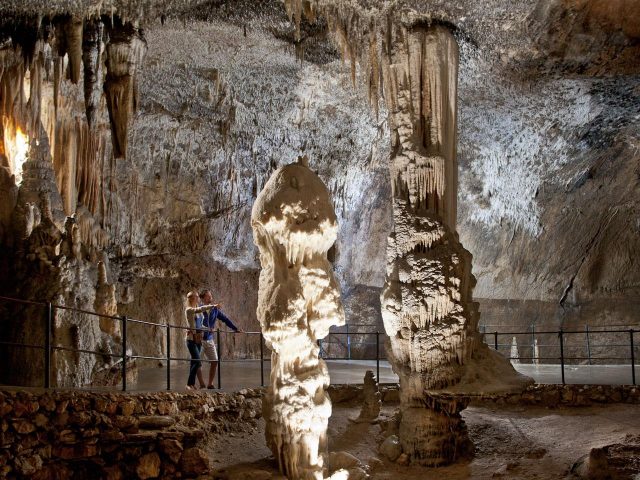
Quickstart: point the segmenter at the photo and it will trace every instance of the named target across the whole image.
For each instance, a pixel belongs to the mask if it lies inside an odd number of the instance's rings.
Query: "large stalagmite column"
[[[464,384],[471,365],[481,357],[499,365],[500,360],[488,354],[477,333],[478,309],[471,296],[475,281],[471,273],[471,254],[460,245],[456,231],[457,166],[456,159],[456,108],[458,53],[456,40],[448,29],[442,26],[419,27],[399,31],[383,69],[386,99],[389,111],[392,134],[392,153],[390,165],[393,195],[394,228],[388,239],[386,280],[381,299],[383,320],[390,339],[389,357],[401,383],[401,421],[399,435],[403,450],[413,463],[436,466],[453,462],[468,449],[469,442],[460,412],[466,405],[466,395],[450,395],[452,387]]]
[[[255,201],[251,219],[255,242],[259,249],[262,268],[259,281],[259,293],[257,313],[267,345],[272,349],[272,358],[270,383],[263,405],[267,443],[278,460],[280,469],[290,479],[323,479],[323,454],[326,449],[326,431],[332,405],[324,390],[330,381],[326,364],[319,357],[317,339],[326,337],[331,325],[344,325],[344,314],[337,285],[326,253],[336,240],[338,225],[328,192],[319,178],[302,162],[277,169]]]

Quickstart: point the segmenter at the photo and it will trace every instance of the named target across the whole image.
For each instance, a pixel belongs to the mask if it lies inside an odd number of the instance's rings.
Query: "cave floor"
[[[450,480],[502,478],[515,479],[573,479],[571,469],[575,462],[595,447],[621,442],[627,434],[640,435],[640,410],[636,406],[612,405],[601,407],[550,409],[513,407],[497,409],[470,407],[462,412],[476,450],[472,460],[441,468],[402,467],[383,458],[377,452],[377,444],[381,440],[379,424],[354,424],[348,419],[357,417],[360,408],[335,406],[329,425],[329,451],[348,451],[366,465],[372,465],[371,457],[377,458],[383,462],[369,471],[372,479],[446,479]],[[270,478],[269,471],[277,478],[274,460],[264,441],[264,422],[261,418],[255,428],[243,433],[229,433],[211,437],[210,452],[216,473],[213,477],[232,480],[246,478]],[[384,407],[381,418],[393,415],[394,407]]]

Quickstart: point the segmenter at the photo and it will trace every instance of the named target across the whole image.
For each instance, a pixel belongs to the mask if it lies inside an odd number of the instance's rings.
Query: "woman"
[[[188,390],[196,390],[195,381],[197,376],[201,388],[205,387],[201,369],[201,363],[200,359],[202,347],[202,325],[204,317],[203,312],[206,312],[214,307],[214,305],[206,305],[198,306],[198,292],[192,291],[187,294],[187,305],[185,311],[185,315],[187,324],[190,328],[186,333],[187,346],[189,350],[191,358],[189,375],[187,385]]]

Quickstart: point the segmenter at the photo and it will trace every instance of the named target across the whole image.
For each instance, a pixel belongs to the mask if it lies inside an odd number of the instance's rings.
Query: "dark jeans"
[[[200,358],[201,358],[202,345],[197,343],[192,340],[187,340],[187,346],[189,350],[191,358],[189,374],[187,385],[190,386],[195,386],[196,377],[197,373],[201,366]]]

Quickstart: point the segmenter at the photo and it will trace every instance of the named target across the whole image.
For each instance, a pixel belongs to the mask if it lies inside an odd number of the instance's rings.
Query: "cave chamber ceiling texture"
[[[246,329],[257,329],[256,310],[259,262],[250,231],[250,207],[272,173],[303,153],[328,188],[340,225],[333,263],[342,291],[347,322],[382,330],[379,295],[385,281],[386,239],[393,222],[388,163],[392,153],[380,51],[389,25],[401,30],[437,24],[452,32],[459,47],[458,96],[458,182],[456,222],[460,241],[471,254],[482,323],[525,328],[532,322],[554,325],[637,324],[640,227],[638,212],[638,176],[640,104],[638,5],[631,0],[516,0],[472,1],[314,2],[126,2],[2,1],[3,33],[1,56],[3,162],[0,207],[2,293],[23,297],[49,299],[71,306],[112,311],[161,323],[182,323],[183,294],[192,287],[210,286],[231,318]],[[119,333],[102,325],[79,329],[80,319],[60,313],[56,321],[59,342],[87,349],[100,345],[107,351]],[[57,380],[74,384],[90,382],[101,363],[88,355],[59,355]],[[163,330],[130,329],[135,353],[164,354]],[[256,355],[258,343],[237,335],[224,347],[222,355]],[[4,326],[2,336],[38,342],[39,332]],[[186,354],[182,339],[175,335],[173,349]],[[21,380],[34,382],[39,361],[34,352],[34,374]],[[25,164],[23,150],[32,144]]]

